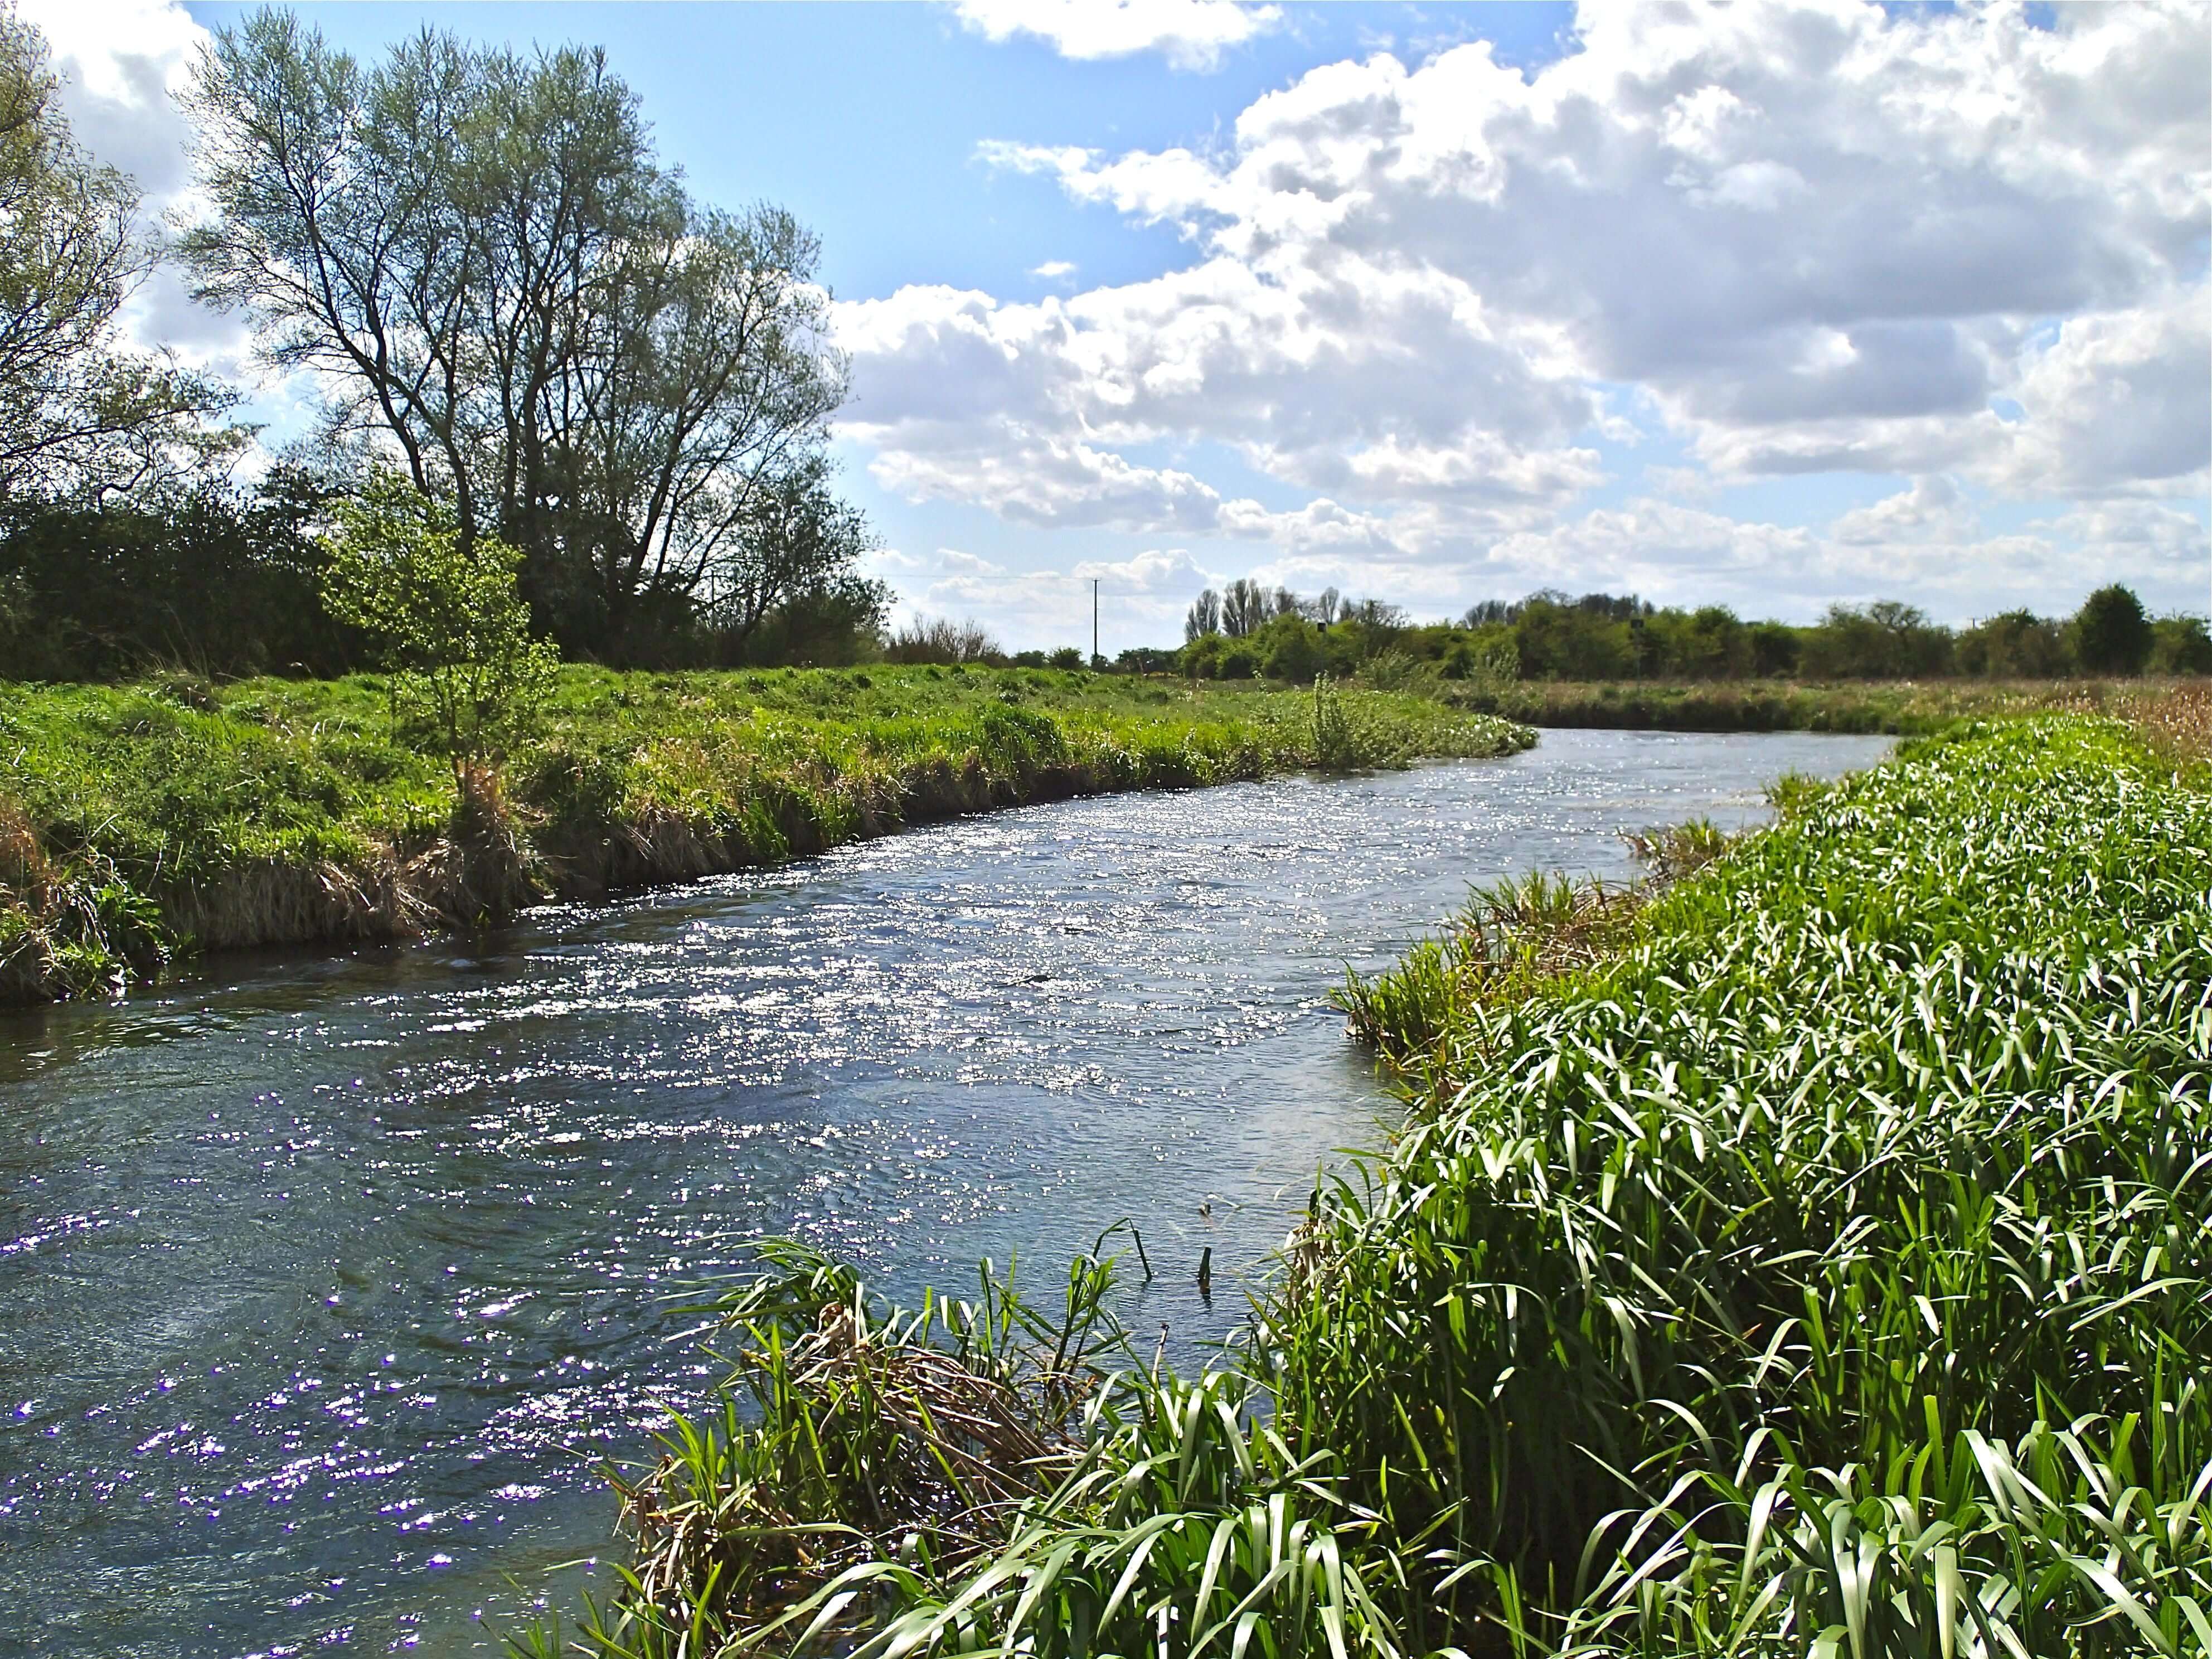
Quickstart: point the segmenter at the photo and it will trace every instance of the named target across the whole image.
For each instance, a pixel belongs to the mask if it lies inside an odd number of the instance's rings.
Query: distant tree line
[[[322,398],[315,432],[253,483],[232,476],[254,432],[234,421],[235,390],[120,342],[119,311],[164,253],[143,227],[137,187],[78,146],[61,113],[44,40],[0,9],[0,677],[99,678],[167,663],[210,672],[331,672],[380,660],[386,648],[325,599],[348,507],[387,468],[451,520],[458,560],[496,546],[537,634],[568,654],[650,666],[850,659],[878,649],[890,595],[859,573],[871,532],[835,488],[827,423],[846,394],[846,364],[828,342],[816,239],[787,212],[763,204],[733,212],[698,202],[656,156],[637,100],[596,51],[491,52],[428,29],[365,64],[284,12],[264,11],[216,31],[182,100],[193,122],[202,215],[174,247],[197,299],[246,319],[267,367],[306,374]]]
[[[1820,681],[1970,677],[2014,678],[2212,673],[2212,636],[2198,617],[2151,617],[2128,587],[2112,585],[2093,592],[2070,618],[2047,618],[2018,609],[1955,629],[1930,621],[1920,609],[1893,601],[1833,606],[1814,625],[1742,620],[1728,607],[1662,608],[1632,596],[1542,591],[1519,600],[1481,602],[1451,622],[1415,625],[1401,608],[1370,600],[1349,604],[1333,588],[1313,599],[1243,580],[1201,594],[1190,609],[1175,666],[1193,678],[1310,680],[1320,673],[1430,672],[1449,679],[1668,680],[1707,681],[1784,677]]]

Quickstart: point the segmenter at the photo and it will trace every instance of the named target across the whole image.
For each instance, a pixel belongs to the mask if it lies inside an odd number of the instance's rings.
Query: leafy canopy
[[[827,295],[814,280],[817,240],[788,213],[763,204],[733,214],[698,203],[656,158],[635,97],[598,52],[565,48],[525,58],[428,30],[364,64],[286,12],[262,11],[216,31],[184,100],[198,123],[198,175],[209,210],[180,244],[199,299],[249,318],[268,363],[320,376],[332,443],[389,447],[420,491],[451,499],[464,544],[494,536],[523,550],[522,581],[538,617],[573,649],[626,660],[720,596],[733,596],[744,633],[781,599],[793,550],[787,508],[818,487],[827,419],[845,395],[844,362],[827,342]],[[850,562],[855,539],[834,523],[805,546]]]

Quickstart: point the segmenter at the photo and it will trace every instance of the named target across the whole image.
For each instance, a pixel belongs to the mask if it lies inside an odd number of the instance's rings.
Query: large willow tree
[[[819,448],[845,386],[843,362],[827,345],[815,239],[787,213],[765,205],[733,214],[699,204],[656,159],[635,98],[597,52],[566,49],[526,58],[425,31],[366,68],[286,13],[264,11],[217,33],[198,63],[187,102],[198,124],[198,176],[213,210],[181,243],[199,298],[246,313],[272,366],[313,371],[327,391],[330,435],[396,450],[419,489],[452,500],[465,542],[493,533],[524,551],[526,588],[539,617],[573,648],[629,658],[710,594],[769,592],[769,606],[838,573],[794,568],[783,536],[793,479],[820,484]]]
[[[235,401],[228,390],[164,358],[132,351],[123,343],[118,316],[129,296],[151,273],[158,251],[139,220],[140,191],[125,173],[99,164],[76,140],[62,112],[44,38],[7,7],[0,7],[0,498],[46,495],[92,499],[191,477],[239,447],[244,434],[209,422]]]

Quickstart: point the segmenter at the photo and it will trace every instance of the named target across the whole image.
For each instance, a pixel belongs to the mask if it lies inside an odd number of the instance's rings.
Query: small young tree
[[[356,498],[337,507],[339,533],[325,580],[325,602],[333,616],[368,633],[395,673],[395,708],[416,719],[461,778],[470,763],[488,758],[528,730],[543,702],[558,659],[553,647],[530,635],[528,610],[517,592],[521,553],[497,539],[481,536],[464,552],[458,523],[450,510],[421,495],[404,476],[380,468]]]

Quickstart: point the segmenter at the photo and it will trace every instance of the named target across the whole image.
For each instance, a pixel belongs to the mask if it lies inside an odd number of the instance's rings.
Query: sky
[[[2021,606],[2063,615],[2101,582],[2126,581],[2157,611],[2212,609],[2212,9],[2203,4],[1881,5],[1246,5],[1232,0],[952,0],[945,4],[299,5],[331,41],[366,58],[427,25],[489,43],[603,45],[698,197],[726,205],[775,201],[816,229],[853,390],[835,428],[844,491],[867,512],[900,614],[976,619],[1012,649],[1087,642],[1097,578],[1103,649],[1176,642],[1191,599],[1235,577],[1386,600],[1426,619],[1549,586],[1810,621],[1832,603],[1900,599],[1954,623]],[[193,213],[188,128],[172,100],[201,42],[243,9],[145,0],[18,0],[52,43],[79,138],[140,180],[154,214]],[[246,385],[271,443],[304,428],[313,392],[258,368],[242,320],[197,308],[169,274],[131,302],[132,331]]]

